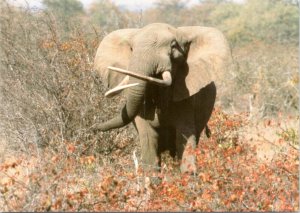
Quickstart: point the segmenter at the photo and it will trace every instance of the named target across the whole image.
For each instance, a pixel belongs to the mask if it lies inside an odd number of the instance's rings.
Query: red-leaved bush
[[[79,154],[77,148],[79,144],[71,142],[66,142],[64,148],[57,153],[53,153],[47,148],[39,152],[32,146],[30,154],[24,153],[12,158],[8,158],[0,167],[1,183],[0,187],[2,211],[99,211],[295,211],[299,210],[299,194],[298,190],[299,180],[299,158],[295,149],[290,148],[282,152],[278,152],[271,162],[263,161],[257,157],[255,148],[250,141],[243,141],[235,131],[242,130],[246,116],[242,114],[233,116],[224,113],[221,109],[216,109],[209,124],[212,131],[212,136],[201,140],[194,151],[197,157],[197,175],[179,174],[179,162],[172,160],[166,153],[163,158],[162,170],[159,175],[160,182],[153,184],[151,174],[144,173],[140,168],[136,168],[130,155],[124,155],[114,162],[106,162],[100,154],[86,155]],[[119,152],[115,151],[116,156],[122,156]]]

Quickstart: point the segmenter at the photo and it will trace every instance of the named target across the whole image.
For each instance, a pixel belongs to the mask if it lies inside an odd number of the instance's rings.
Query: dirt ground
[[[293,130],[298,136],[299,130],[299,117],[288,117],[286,118],[279,118],[271,120],[272,119],[266,119],[259,121],[250,121],[249,124],[240,129],[240,133],[241,141],[247,143],[252,146],[256,146],[257,156],[260,160],[269,162],[273,160],[279,153],[284,154],[289,149],[294,149],[295,151],[299,151],[299,138],[292,138],[298,142],[297,144],[291,142],[287,143],[282,139],[283,135],[287,130],[289,131]],[[291,134],[290,137],[294,137]]]

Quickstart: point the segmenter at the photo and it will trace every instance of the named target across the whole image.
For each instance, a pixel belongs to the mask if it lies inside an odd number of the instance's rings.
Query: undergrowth
[[[122,154],[122,148],[112,151],[117,160],[112,161],[100,154],[84,155],[78,151],[79,143],[67,142],[56,152],[47,148],[41,151],[32,145],[30,153],[19,153],[7,158],[0,166],[0,201],[1,211],[156,211],[299,211],[299,195],[298,191],[299,179],[299,157],[296,150],[292,148],[286,152],[278,155],[270,162],[264,162],[257,158],[255,148],[246,141],[242,141],[237,131],[245,124],[246,115],[227,115],[221,109],[216,109],[209,124],[212,131],[212,137],[201,139],[195,151],[197,158],[197,175],[180,174],[178,167],[179,162],[170,158],[166,153],[163,157],[162,169],[159,175],[161,182],[157,184],[151,184],[151,174],[144,173],[138,165],[133,162],[132,153]]]

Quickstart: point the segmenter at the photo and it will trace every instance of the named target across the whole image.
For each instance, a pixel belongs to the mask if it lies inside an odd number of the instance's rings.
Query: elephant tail
[[[210,138],[211,136],[211,131],[206,123],[205,130],[205,131],[207,138]]]

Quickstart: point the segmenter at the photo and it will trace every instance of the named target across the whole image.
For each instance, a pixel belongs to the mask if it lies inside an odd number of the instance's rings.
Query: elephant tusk
[[[125,89],[131,87],[139,85],[139,83],[134,83],[130,84],[124,85],[119,85],[114,88],[110,90],[105,93],[105,97],[111,98],[112,97],[120,92]]]
[[[156,78],[151,77],[143,75],[130,71],[119,68],[114,67],[110,66],[108,66],[108,69],[124,74],[134,77],[138,79],[144,80],[151,83],[161,86],[169,86],[172,84],[172,80],[171,73],[168,71],[163,72],[162,76],[163,78],[163,80]]]
[[[118,88],[120,89],[116,89],[116,88],[121,86],[126,85],[129,83],[129,77],[127,74],[126,76],[116,87],[111,90],[107,91],[105,96],[109,98],[110,98],[116,95],[122,91],[122,89]]]
[[[118,85],[118,86],[127,85],[129,82],[129,76],[127,75]]]
[[[172,83],[172,77],[170,72],[168,71],[164,71],[162,74],[163,81],[164,81],[166,86],[170,86]]]

